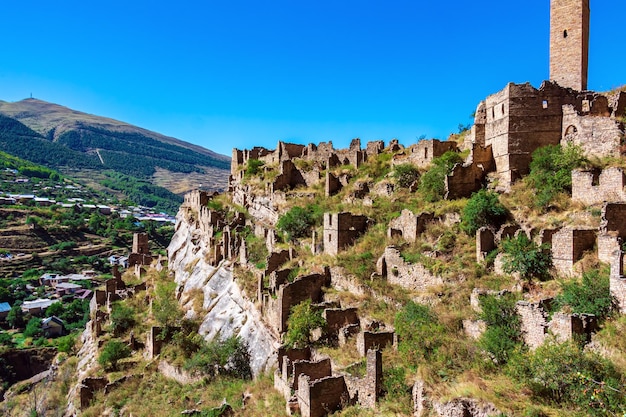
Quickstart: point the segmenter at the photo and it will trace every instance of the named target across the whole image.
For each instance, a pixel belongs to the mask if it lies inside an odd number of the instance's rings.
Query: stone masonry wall
[[[604,169],[600,174],[591,170],[574,170],[572,173],[572,200],[580,202],[587,205],[599,204],[605,202],[621,202],[626,201],[626,176],[622,168],[613,167]]]
[[[330,255],[335,256],[342,250],[348,246],[353,244],[358,237],[364,233],[368,225],[368,217],[344,212],[342,213],[324,213],[324,252]]]
[[[569,143],[580,146],[586,156],[593,157],[618,157],[620,154],[620,148],[621,140],[624,134],[623,125],[614,119],[607,117],[588,115],[580,115],[576,110],[573,105],[563,105],[562,139],[561,144],[565,145]]]
[[[596,230],[590,229],[582,229],[564,228],[552,235],[552,252],[553,264],[559,275],[570,276],[574,275],[574,265],[582,256],[585,251],[592,249],[596,241]]]
[[[443,279],[439,276],[433,274],[425,268],[422,264],[416,263],[413,264],[405,262],[401,255],[400,250],[393,246],[388,246],[383,255],[377,264],[379,274],[386,278],[389,283],[413,290],[420,291],[424,290],[432,286],[443,284]]]

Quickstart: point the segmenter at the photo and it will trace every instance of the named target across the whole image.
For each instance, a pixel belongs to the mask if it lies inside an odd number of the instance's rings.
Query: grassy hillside
[[[156,183],[155,173],[170,172],[174,174],[193,174],[205,188],[217,190],[224,189],[229,175],[230,159],[205,148],[121,122],[72,110],[65,107],[35,99],[28,99],[14,103],[0,102],[0,150],[57,169],[83,169],[110,170]],[[181,193],[180,186],[169,188],[172,192]],[[169,185],[168,181],[160,180],[160,184]]]

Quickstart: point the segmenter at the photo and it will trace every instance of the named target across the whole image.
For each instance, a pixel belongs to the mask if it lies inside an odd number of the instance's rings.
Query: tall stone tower
[[[550,52],[550,79],[557,82],[560,86],[572,88],[579,91],[587,90],[588,66],[589,32],[590,11],[589,0],[551,0]]]

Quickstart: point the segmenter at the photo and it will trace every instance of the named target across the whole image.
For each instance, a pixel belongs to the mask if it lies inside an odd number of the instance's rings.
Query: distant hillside
[[[110,170],[158,183],[153,177],[158,170],[161,178],[164,171],[171,173],[173,177],[179,178],[181,174],[193,174],[195,183],[211,189],[224,189],[229,173],[230,159],[207,149],[115,120],[83,113],[58,105],[35,99],[27,99],[13,103],[0,101],[0,150],[51,167],[61,169],[77,169]],[[179,194],[187,190],[170,189]]]

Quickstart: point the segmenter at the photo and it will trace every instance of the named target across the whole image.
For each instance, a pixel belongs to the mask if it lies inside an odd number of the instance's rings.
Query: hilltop
[[[88,114],[55,104],[36,99],[27,99],[12,103],[0,101],[0,150],[33,162],[66,172],[78,170],[85,177],[97,178],[104,171],[109,170],[149,181],[153,184],[162,186],[177,194],[182,194],[190,189],[200,187],[212,190],[220,190],[225,187],[228,175],[229,158],[199,146],[112,119]]]

